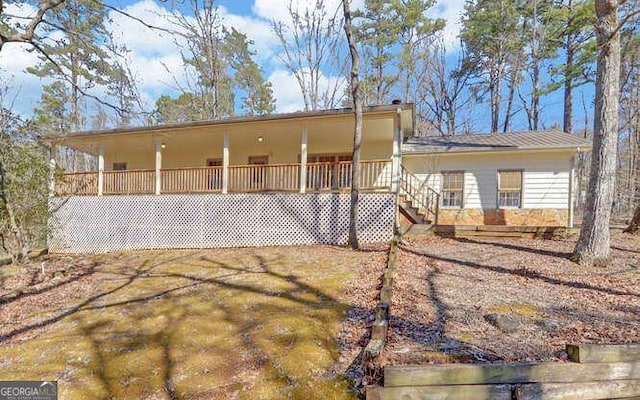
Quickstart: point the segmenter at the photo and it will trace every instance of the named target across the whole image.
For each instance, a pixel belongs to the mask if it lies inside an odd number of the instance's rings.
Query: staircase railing
[[[433,215],[435,225],[438,225],[438,219],[440,199],[440,194],[424,182],[414,175],[403,166],[401,168],[402,176],[400,194],[406,196],[406,198],[414,207],[424,211],[427,217]]]

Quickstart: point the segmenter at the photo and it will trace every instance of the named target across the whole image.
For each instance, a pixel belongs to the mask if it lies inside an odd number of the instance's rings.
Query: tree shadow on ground
[[[572,253],[568,252],[561,252],[542,249],[538,249],[525,246],[520,246],[512,244],[499,241],[495,241],[490,239],[483,239],[482,241],[465,238],[454,238],[452,239],[461,243],[465,243],[483,245],[488,245],[496,247],[525,252],[546,256],[555,257],[563,259],[571,259]]]
[[[640,250],[636,249],[630,249],[617,246],[611,246],[611,249],[618,250],[620,251],[633,253],[640,254]]]
[[[19,287],[0,295],[0,306],[9,304],[13,302],[44,293],[73,283],[83,278],[94,274],[99,264],[98,262],[92,262],[87,265],[77,265],[72,263],[65,266],[61,273],[58,269],[55,273],[47,272],[48,266],[45,269],[44,275],[41,268],[36,266],[32,261],[32,264],[24,266],[25,270],[20,279],[24,280],[26,275],[27,283],[19,284]],[[2,279],[0,286],[3,290],[11,289],[5,286],[8,279]]]
[[[327,375],[326,371],[339,357],[335,336],[346,311],[352,309],[355,315],[373,314],[373,310],[354,309],[337,298],[344,282],[331,282],[320,271],[311,277],[309,268],[299,271],[280,256],[268,258],[254,252],[245,260],[232,263],[206,256],[195,259],[191,253],[170,259],[160,253],[143,262],[132,263],[125,258],[108,271],[96,269],[104,288],[77,303],[60,308],[38,320],[18,326],[0,336],[0,342],[6,343],[41,328],[50,328],[39,335],[49,344],[33,340],[24,342],[36,360],[36,353],[43,352],[40,362],[46,359],[47,351],[56,352],[49,361],[52,377],[66,382],[77,398],[134,398],[157,396],[161,398],[180,399],[194,395],[212,398],[252,398],[263,396],[270,398],[324,398],[327,393],[338,398],[350,398],[348,382],[343,378]],[[42,346],[55,348],[44,351]]]
[[[394,314],[392,306],[389,324],[390,330],[401,337],[407,339],[413,344],[421,345],[420,349],[411,348],[412,354],[408,356],[409,363],[449,363],[454,362],[477,363],[502,361],[502,357],[490,351],[478,347],[466,342],[449,337],[446,331],[446,322],[452,320],[450,313],[450,307],[444,302],[436,281],[438,276],[444,272],[431,262],[428,271],[424,278],[427,288],[426,299],[434,308],[432,323],[425,324],[401,318]],[[406,247],[400,246],[401,250],[407,251]]]
[[[587,283],[561,279],[547,276],[541,273],[524,268],[522,269],[511,269],[499,266],[482,264],[452,257],[445,257],[425,251],[411,248],[406,246],[401,246],[401,250],[421,256],[425,256],[436,260],[454,263],[463,266],[476,269],[486,270],[499,273],[539,280],[550,284],[567,286],[572,288],[587,289],[614,295],[626,295],[640,297],[640,293],[636,293],[619,290],[611,288],[605,288],[593,285]],[[484,243],[482,242],[469,241],[472,243]],[[521,246],[513,246],[517,249]]]

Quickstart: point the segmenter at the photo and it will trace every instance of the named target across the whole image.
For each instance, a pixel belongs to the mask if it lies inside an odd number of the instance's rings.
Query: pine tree
[[[232,28],[231,31],[225,31],[225,54],[229,61],[229,65],[234,74],[233,79],[235,86],[236,96],[240,93],[243,113],[250,115],[263,115],[272,113],[275,109],[275,101],[271,83],[265,80],[261,68],[253,59],[254,53],[248,48],[252,44],[244,33]]]
[[[515,2],[506,0],[476,0],[465,5],[465,13],[462,20],[462,28],[460,36],[465,50],[466,59],[464,60],[461,72],[470,74],[479,80],[475,83],[488,92],[490,97],[491,132],[498,132],[501,113],[504,80],[508,77],[508,72],[522,52],[522,42],[518,39],[519,15]]]
[[[69,93],[68,101],[70,105],[69,114],[70,125],[72,130],[79,130],[84,127],[83,102],[89,90],[97,85],[103,85],[107,83],[106,77],[110,76],[111,72],[108,52],[104,49],[108,46],[109,36],[104,24],[108,14],[105,9],[99,2],[88,0],[67,0],[64,4],[52,10],[50,15],[51,21],[45,28],[47,33],[62,32],[64,36],[55,42],[45,41],[41,46],[43,53],[40,57],[40,64],[26,70],[40,77],[52,77],[64,82]]]

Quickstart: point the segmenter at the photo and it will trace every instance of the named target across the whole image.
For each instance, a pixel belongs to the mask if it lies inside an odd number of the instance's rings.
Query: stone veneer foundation
[[[438,225],[496,225],[519,226],[567,226],[568,218],[568,209],[442,209],[441,207],[438,220]]]

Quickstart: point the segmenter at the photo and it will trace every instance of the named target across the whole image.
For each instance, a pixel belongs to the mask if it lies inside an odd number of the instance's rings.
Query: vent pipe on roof
[[[393,99],[395,100],[392,100],[391,104],[394,105],[398,105],[402,104],[402,100],[398,99]]]

